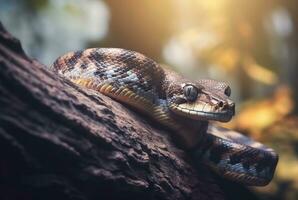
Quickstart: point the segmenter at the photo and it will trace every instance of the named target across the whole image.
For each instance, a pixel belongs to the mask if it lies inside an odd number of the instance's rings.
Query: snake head
[[[235,103],[228,98],[231,94],[231,89],[226,83],[213,80],[200,80],[195,82],[191,82],[177,83],[169,87],[167,97],[168,102],[170,110],[176,114],[182,116],[196,120],[212,120],[217,121],[226,122],[230,121],[232,117],[235,113]]]

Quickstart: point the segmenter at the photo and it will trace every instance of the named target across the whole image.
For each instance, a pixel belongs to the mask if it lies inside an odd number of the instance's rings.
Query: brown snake
[[[95,90],[131,107],[149,116],[156,121],[164,125],[174,131],[176,137],[181,145],[186,149],[191,151],[195,159],[206,165],[216,173],[225,178],[248,185],[254,185],[259,186],[268,184],[272,179],[278,159],[277,155],[273,150],[238,133],[209,124],[208,120],[226,122],[230,120],[234,114],[235,110],[235,105],[229,98],[231,91],[230,87],[226,83],[208,79],[202,80],[191,81],[168,69],[161,66],[151,59],[139,53],[123,49],[109,48],[95,48],[76,52],[72,52],[58,58],[52,66],[53,70],[63,76],[75,83],[84,87]]]

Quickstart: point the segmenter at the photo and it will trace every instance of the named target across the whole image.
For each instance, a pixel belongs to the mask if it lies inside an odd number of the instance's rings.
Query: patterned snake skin
[[[123,49],[109,48],[95,48],[76,52],[72,52],[58,58],[52,66],[52,70],[79,85],[95,90],[129,106],[138,111],[149,116],[156,121],[173,130],[174,136],[180,145],[191,152],[196,160],[206,165],[216,173],[225,178],[248,185],[262,186],[268,184],[272,179],[278,159],[277,155],[273,150],[238,133],[209,124],[208,120],[226,122],[231,119],[235,111],[235,105],[229,98],[232,89],[225,83],[212,80],[200,80],[194,81],[187,79],[159,64],[147,57],[139,53]]]

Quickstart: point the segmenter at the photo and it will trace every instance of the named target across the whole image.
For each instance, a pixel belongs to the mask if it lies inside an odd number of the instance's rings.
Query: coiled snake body
[[[229,98],[231,91],[230,87],[226,83],[208,79],[204,80],[191,81],[168,69],[161,66],[151,59],[139,53],[123,49],[109,48],[95,48],[76,52],[72,52],[58,58],[52,66],[53,70],[75,83],[84,87],[98,91],[120,102],[128,105],[145,114],[174,131],[176,137],[181,145],[186,149],[191,150],[195,159],[208,166],[219,175],[234,181],[249,185],[265,185],[269,183],[272,178],[278,159],[277,155],[273,150],[238,133],[211,125],[208,128],[209,120],[226,122],[230,120],[234,114],[235,105]]]

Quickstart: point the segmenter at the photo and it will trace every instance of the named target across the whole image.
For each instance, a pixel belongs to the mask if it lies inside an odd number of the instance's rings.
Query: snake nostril
[[[224,104],[221,100],[218,104],[218,105],[220,108],[224,106]]]

